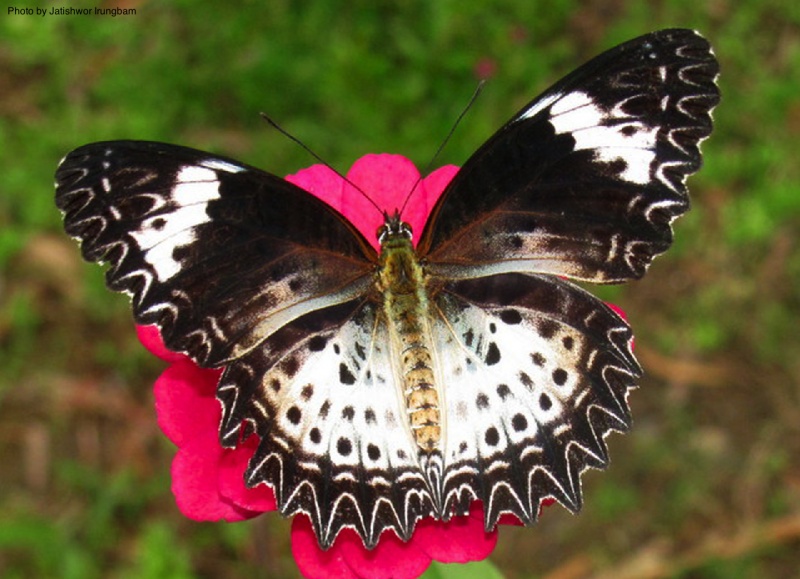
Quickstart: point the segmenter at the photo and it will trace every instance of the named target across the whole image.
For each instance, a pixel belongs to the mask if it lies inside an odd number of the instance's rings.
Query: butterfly
[[[153,142],[115,141],[85,145],[66,155],[56,172],[56,203],[63,213],[66,232],[79,239],[85,259],[111,264],[106,274],[108,288],[129,294],[136,323],[157,325],[168,349],[186,354],[201,367],[224,368],[216,394],[223,408],[219,437],[223,446],[232,447],[254,434],[260,441],[244,475],[247,486],[270,485],[283,515],[307,514],[322,548],[328,548],[343,528],[354,529],[370,549],[387,529],[406,541],[424,516],[445,520],[467,513],[472,502],[482,501],[487,531],[506,513],[532,525],[544,499],[554,499],[573,512],[582,506],[580,475],[587,468],[605,469],[609,459],[604,437],[632,425],[627,397],[642,372],[631,350],[632,330],[616,312],[573,282],[618,283],[642,277],[654,257],[671,246],[672,221],[690,208],[685,179],[701,167],[699,145],[712,131],[711,112],[718,102],[718,65],[708,41],[692,30],[674,29],[653,32],[612,48],[569,74],[517,113],[466,161],[435,205],[419,237],[392,206],[376,212],[380,252],[335,209],[286,180],[234,160],[183,147]]]

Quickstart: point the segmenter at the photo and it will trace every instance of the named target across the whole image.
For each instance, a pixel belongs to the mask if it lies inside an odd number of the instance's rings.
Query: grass
[[[578,519],[549,508],[536,529],[504,529],[493,561],[505,576],[754,577],[791,575],[800,565],[799,419],[800,201],[796,145],[800,131],[797,71],[800,67],[800,7],[780,1],[642,3],[622,0],[603,6],[573,2],[349,2],[249,2],[223,7],[182,1],[166,3],[125,1],[139,13],[128,17],[0,16],[0,406],[0,573],[5,577],[296,577],[288,546],[288,525],[276,517],[238,525],[199,525],[180,518],[168,489],[171,447],[157,432],[149,387],[161,367],[135,343],[126,299],[105,290],[100,269],[81,263],[77,249],[63,234],[53,200],[52,175],[59,158],[79,144],[103,139],[132,138],[169,141],[223,153],[283,175],[312,163],[307,154],[258,119],[264,110],[342,171],[363,153],[400,152],[424,167],[476,86],[478,68],[493,70],[490,81],[436,164],[459,163],[515,111],[546,86],[600,50],[649,30],[669,26],[699,27],[712,41],[722,65],[723,101],[716,114],[716,132],[704,146],[706,166],[691,182],[694,210],[677,225],[675,246],[641,282],[603,292],[626,309],[637,332],[637,351],[648,373],[632,400],[637,425],[629,436],[610,438],[613,465],[607,473],[585,476],[586,508]]]

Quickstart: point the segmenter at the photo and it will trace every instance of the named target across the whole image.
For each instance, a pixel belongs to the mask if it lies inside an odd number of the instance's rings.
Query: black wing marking
[[[521,110],[467,161],[438,202],[422,236],[419,249],[437,267],[441,265],[443,277],[471,277],[509,271],[547,272],[588,281],[608,283],[641,277],[654,256],[664,252],[672,242],[671,222],[690,207],[684,180],[701,166],[699,143],[712,132],[711,110],[719,101],[719,92],[715,82],[719,66],[707,41],[693,30],[664,30],[637,38],[607,51],[576,70]]]
[[[246,353],[287,322],[311,311],[351,299],[368,290],[376,254],[363,237],[339,214],[312,195],[278,177],[229,159],[182,147],[152,142],[118,141],[86,145],[68,154],[56,172],[56,203],[64,213],[66,232],[80,239],[85,259],[111,263],[106,278],[110,289],[130,293],[137,323],[158,325],[165,343],[171,350],[186,352],[202,366],[216,366]]]

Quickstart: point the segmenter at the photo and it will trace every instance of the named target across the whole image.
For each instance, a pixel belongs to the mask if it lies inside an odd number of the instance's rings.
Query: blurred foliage
[[[161,368],[135,341],[125,298],[105,291],[101,269],[82,264],[76,247],[63,234],[53,200],[52,176],[59,158],[75,146],[96,140],[126,138],[169,141],[222,153],[282,175],[313,163],[309,156],[258,118],[263,110],[341,171],[365,152],[400,152],[424,168],[483,75],[491,80],[436,164],[459,163],[522,105],[560,76],[603,49],[647,31],[670,26],[697,27],[712,41],[722,65],[723,102],[716,114],[716,132],[704,146],[706,167],[691,180],[694,210],[677,224],[675,249],[657,261],[644,281],[601,291],[626,309],[637,332],[637,351],[649,375],[632,398],[637,424],[631,436],[610,439],[614,464],[607,474],[585,476],[586,507],[579,519],[549,508],[536,529],[504,528],[494,560],[506,577],[790,577],[800,566],[800,361],[800,264],[797,141],[800,134],[800,5],[779,0],[639,2],[558,0],[553,2],[495,1],[247,1],[233,5],[123,0],[116,5],[137,9],[136,16],[101,17],[0,15],[0,453],[0,576],[88,578],[296,577],[289,550],[287,523],[274,516],[236,525],[194,523],[181,519],[168,491],[171,449],[157,431],[149,386]],[[448,565],[431,569],[429,578],[455,576]]]

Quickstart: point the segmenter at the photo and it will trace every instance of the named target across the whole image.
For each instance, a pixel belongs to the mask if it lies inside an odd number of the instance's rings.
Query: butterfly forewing
[[[671,221],[690,207],[684,179],[700,167],[699,144],[712,130],[710,112],[720,98],[715,79],[719,68],[707,41],[691,30],[665,30],[634,39],[593,59],[527,105],[467,161],[441,197],[420,241],[420,251],[445,275],[489,275],[506,271],[541,271],[593,282],[618,282],[642,276],[653,257],[667,249],[672,240]],[[469,272],[458,268],[468,264]]]
[[[187,353],[201,365],[214,366],[244,354],[281,326],[304,313],[341,302],[363,293],[370,282],[375,254],[360,234],[329,206],[283,179],[231,160],[182,147],[150,142],[119,141],[87,145],[70,153],[58,168],[56,202],[64,214],[66,231],[81,240],[83,253],[88,260],[111,262],[106,281],[113,290],[130,292],[137,323],[158,325],[167,347]]]
[[[142,324],[157,324],[167,347],[187,354],[204,367],[225,367],[216,392],[223,408],[219,441],[228,448],[256,435],[259,443],[244,476],[247,485],[270,484],[283,515],[307,514],[322,547],[328,548],[342,529],[353,528],[370,549],[387,529],[407,541],[423,516],[446,520],[469,511],[472,501],[482,501],[487,531],[506,513],[532,524],[544,498],[554,498],[573,511],[581,507],[580,473],[607,465],[606,434],[630,428],[627,397],[641,371],[631,352],[631,328],[604,303],[562,278],[615,283],[642,276],[653,257],[667,249],[672,239],[671,222],[689,208],[684,179],[700,167],[699,143],[711,132],[711,110],[720,98],[715,83],[718,67],[707,41],[690,30],[665,30],[634,39],[590,61],[525,107],[470,158],[438,200],[414,253],[407,226],[387,208],[383,231],[398,235],[391,259],[386,245],[380,257],[341,215],[310,194],[280,178],[232,160],[173,145],[127,141],[90,144],[68,154],[56,172],[56,197],[68,233],[80,239],[86,259],[109,262],[108,286],[131,295],[135,319]]]

